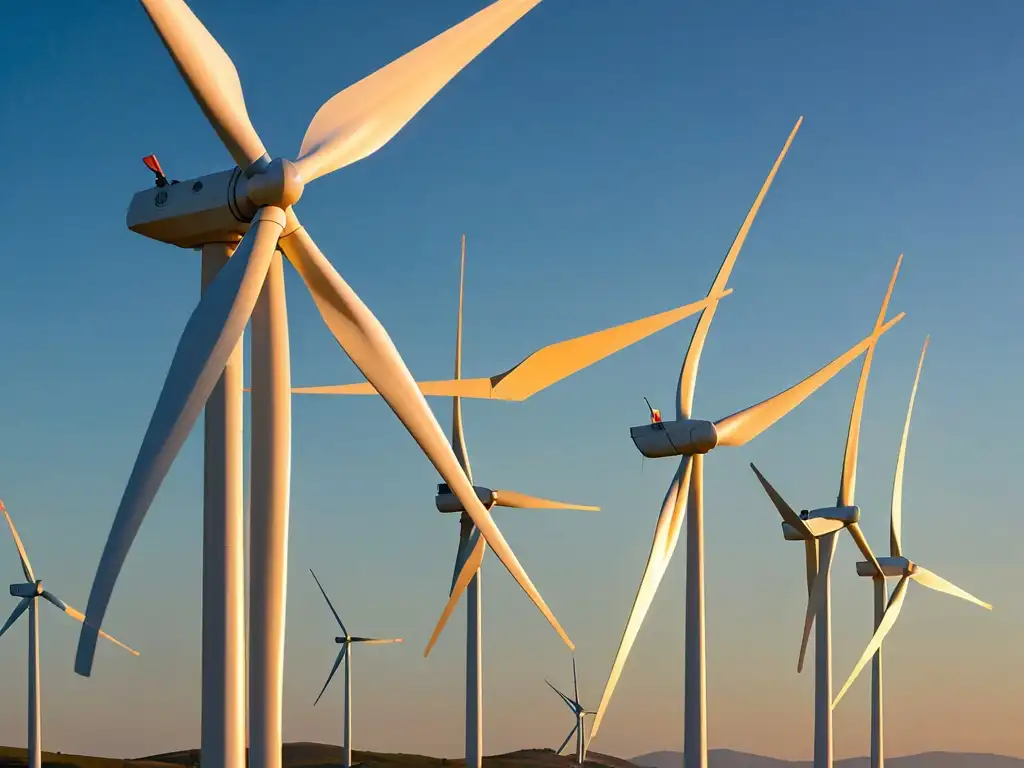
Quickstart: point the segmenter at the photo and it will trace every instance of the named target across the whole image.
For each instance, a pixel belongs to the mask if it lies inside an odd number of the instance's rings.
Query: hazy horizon
[[[906,554],[995,606],[992,612],[914,586],[885,648],[887,754],[982,750],[1024,757],[1024,652],[1015,468],[1023,462],[1020,218],[1021,145],[1022,3],[996,0],[977,8],[954,2],[748,4],[547,0],[468,66],[378,154],[308,186],[298,207],[305,227],[384,324],[417,378],[448,378],[452,367],[460,234],[467,233],[464,375],[486,376],[506,369],[537,347],[700,299],[796,118],[806,118],[742,251],[704,351],[696,392],[696,416],[716,419],[775,394],[868,334],[898,254],[906,253],[889,312],[908,316],[880,342],[867,390],[856,498],[870,545],[885,552],[893,468],[920,345],[931,334],[911,431],[903,498]],[[186,179],[232,166],[137,3],[16,4],[0,35],[4,211],[9,222],[2,288],[0,492],[47,587],[83,611],[100,554],[179,336],[199,297],[199,255],[129,233],[123,217],[132,194],[153,184],[140,158],[155,152],[170,178]],[[447,597],[459,526],[432,506],[436,472],[378,398],[295,398],[284,712],[284,740],[340,741],[342,697],[338,682],[312,707],[336,653],[334,624],[307,570],[314,568],[352,632],[405,637],[404,646],[355,649],[354,748],[455,756],[463,753],[464,608],[460,607],[429,660],[421,653]],[[583,704],[596,707],[637,586],[674,461],[641,461],[627,430],[648,418],[643,396],[669,414],[692,318],[522,403],[466,402],[463,419],[477,482],[602,507],[601,513],[498,510],[496,521],[575,644]],[[812,674],[795,672],[806,595],[801,547],[781,540],[777,515],[747,466],[752,460],[798,509],[834,501],[858,362],[749,446],[716,452],[706,465],[708,745],[802,760],[811,755]],[[152,754],[199,743],[202,428],[198,424],[155,501],[124,568],[103,628],[141,652],[139,659],[101,643],[92,679],[72,673],[78,625],[41,606],[43,749],[84,754]],[[192,7],[237,64],[252,120],[272,155],[294,158],[308,121],[328,97],[484,6],[486,1],[358,3],[189,0]],[[561,742],[572,718],[544,683],[571,684],[570,654],[492,555],[484,563],[484,753]],[[679,547],[627,665],[593,750],[628,755],[681,747],[684,547]],[[359,381],[289,269],[290,339],[295,386]],[[837,691],[872,633],[869,581],[854,577],[855,547],[843,536],[833,571],[834,684]],[[0,640],[6,696],[0,699],[0,744],[25,744],[25,623]],[[835,756],[867,753],[868,673],[835,710]],[[0,531],[0,578],[21,579],[14,547]],[[450,421],[450,402],[431,399],[442,426]]]

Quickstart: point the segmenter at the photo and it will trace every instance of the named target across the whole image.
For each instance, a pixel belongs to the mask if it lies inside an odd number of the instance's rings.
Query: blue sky
[[[370,158],[309,186],[299,206],[304,225],[382,321],[418,378],[450,375],[461,233],[468,239],[464,374],[495,374],[542,345],[699,299],[797,116],[806,119],[742,252],[701,361],[695,414],[716,419],[790,386],[868,332],[898,253],[906,254],[891,306],[908,317],[881,341],[868,390],[857,498],[869,541],[884,549],[895,453],[920,345],[931,333],[907,459],[904,536],[907,554],[996,606],[992,614],[918,588],[886,645],[889,753],[950,749],[1024,754],[1020,730],[1023,614],[1014,576],[1020,573],[1014,469],[1021,464],[1021,301],[1020,146],[1023,6],[1014,0],[725,3],[546,0],[468,67],[388,145]],[[140,157],[156,152],[169,176],[185,179],[231,166],[137,3],[60,3],[12,5],[0,30],[0,134],[6,238],[0,294],[0,355],[6,374],[0,387],[0,494],[17,521],[39,574],[65,600],[83,609],[103,543],[180,333],[199,295],[199,256],[129,233],[123,219],[131,194],[152,184]],[[458,526],[432,509],[435,472],[385,406],[375,399],[296,399],[284,737],[340,742],[341,690],[310,707],[334,657],[332,622],[306,569],[315,568],[353,632],[405,636],[406,646],[365,649],[355,670],[357,748],[462,755],[462,610],[428,661],[420,653],[446,597]],[[583,696],[596,705],[637,585],[673,461],[641,463],[627,429],[647,419],[643,395],[668,411],[693,321],[682,323],[521,404],[468,402],[464,414],[474,473],[480,483],[603,506],[601,513],[499,511],[499,524],[576,644]],[[799,549],[780,540],[776,516],[746,465],[754,460],[796,506],[825,506],[834,497],[856,371],[854,366],[746,448],[716,452],[707,462],[708,689],[710,746],[809,757],[812,678],[795,674],[804,589]],[[132,549],[106,627],[144,654],[137,660],[104,647],[89,681],[71,672],[77,629],[51,609],[43,613],[44,746],[67,751],[130,756],[198,745],[201,439],[189,440]],[[329,96],[482,7],[480,0],[353,2],[195,0],[192,7],[237,63],[253,121],[272,154],[294,158],[308,120]],[[572,721],[542,679],[569,684],[569,654],[492,556],[485,563],[486,752],[557,744]],[[681,745],[683,548],[679,548],[593,748],[626,756]],[[335,345],[293,271],[288,276],[294,383],[354,382],[358,373]],[[870,635],[871,589],[853,577],[854,546],[842,540],[835,567],[834,670],[840,684]],[[835,713],[839,755],[867,752],[867,677]],[[0,700],[0,744],[24,743],[23,699]],[[25,627],[0,640],[3,679],[23,679]],[[2,545],[2,572],[20,578],[13,546]],[[447,424],[449,403],[432,402]]]

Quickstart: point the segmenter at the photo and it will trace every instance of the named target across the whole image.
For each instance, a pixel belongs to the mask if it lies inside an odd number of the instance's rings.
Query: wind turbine
[[[875,348],[872,344],[865,354],[851,412],[839,490],[835,506],[796,513],[751,462],[751,468],[783,519],[783,535],[786,540],[804,542],[808,591],[808,600],[797,670],[802,671],[812,623],[817,620],[815,656],[814,765],[819,768],[833,765],[832,711],[830,571],[839,532],[844,529],[848,531],[874,572],[882,571],[859,526],[860,510],[854,503],[860,428],[867,383]],[[875,322],[873,332],[877,334],[884,323],[888,306],[902,259],[902,254],[898,259],[886,294]]]
[[[591,739],[596,736],[617,681],[677,543],[686,510],[690,511],[687,523],[685,673],[684,765],[688,768],[707,768],[706,726],[703,519],[703,456],[718,446],[740,446],[746,444],[793,409],[855,359],[900,319],[901,315],[798,384],[765,401],[714,422],[692,419],[693,395],[700,355],[718,303],[712,303],[701,315],[687,351],[677,389],[676,420],[667,422],[652,417],[651,424],[630,428],[633,442],[643,455],[649,458],[676,456],[682,457],[666,494],[655,531],[653,545],[591,730]],[[722,264],[708,295],[718,293],[725,287],[737,257],[760,206],[803,120],[799,119],[761,189]]]
[[[253,321],[251,478],[252,518],[250,649],[250,719],[252,768],[280,768],[285,594],[290,474],[290,370],[282,252],[299,273],[335,339],[368,380],[372,382],[457,496],[501,561],[569,646],[573,646],[475,494],[444,434],[384,328],[317,247],[292,210],[307,183],[372,154],[390,140],[450,79],[540,0],[500,0],[331,98],[312,118],[295,161],[270,159],[247,114],[238,74],[230,58],[182,0],[140,0],[184,80],[238,167],[179,183],[169,183],[155,162],[157,188],[135,194],[128,212],[128,228],[146,236],[183,247],[239,241],[231,257],[210,281],[184,330],[112,526],[91,591],[76,660],[76,672],[90,675],[97,635],[126,555],[168,470],[231,359],[251,316]],[[222,442],[235,447],[207,464],[207,488],[221,486],[220,500],[233,516],[241,506],[236,386],[225,379]],[[235,680],[236,692],[225,691],[225,711],[211,714],[209,724],[226,723],[222,741],[242,744],[242,713],[227,708],[240,702],[241,681]],[[226,594],[232,626],[241,627],[240,593]],[[235,525],[221,558],[241,544],[241,525]],[[238,759],[241,746],[208,760]],[[240,560],[231,559],[232,573],[240,573]],[[236,646],[234,659],[244,656]]]
[[[909,582],[914,581],[928,588],[957,597],[990,610],[993,606],[982,601],[904,556],[902,544],[902,488],[906,449],[912,413],[922,366],[928,343],[927,336],[919,360],[900,445],[894,478],[890,524],[890,556],[878,558],[880,573],[873,563],[857,562],[857,576],[872,578],[874,589],[874,617],[875,631],[867,647],[832,704],[833,708],[837,705],[869,660],[872,659],[871,724],[871,768],[882,768],[884,761],[881,649],[884,638],[892,628],[902,608]],[[899,578],[887,605],[885,578]]]
[[[375,645],[402,643],[402,638],[383,639],[375,638],[353,637],[345,627],[327,594],[311,568],[311,573],[344,635],[335,638],[335,642],[342,646],[338,654],[328,677],[320,693],[314,703],[314,707],[323,695],[342,661],[345,662],[344,738],[343,747],[343,768],[351,768],[352,760],[351,734],[352,730],[351,685],[351,661],[352,651],[351,646],[356,643]]]
[[[573,698],[568,697],[557,688],[549,681],[545,681],[563,701],[575,715],[576,723],[556,752],[559,756],[571,738],[576,734],[576,763],[582,765],[586,757],[587,742],[584,718],[589,715],[595,715],[595,712],[586,710],[579,701],[579,695],[575,661],[573,657],[573,672],[574,694]]]
[[[11,517],[1,500],[0,508],[3,512],[15,543],[26,582],[10,585],[10,595],[21,599],[0,630],[0,637],[27,611],[29,624],[28,683],[28,727],[27,738],[28,768],[41,768],[41,721],[39,643],[39,626],[37,602],[40,598],[53,605],[78,622],[85,622],[83,614],[43,587],[43,580],[36,578],[24,546]],[[135,655],[140,654],[104,632],[98,632],[105,638]]]

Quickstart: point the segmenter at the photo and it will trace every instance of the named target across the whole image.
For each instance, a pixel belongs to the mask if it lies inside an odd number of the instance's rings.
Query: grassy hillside
[[[116,759],[43,752],[43,768],[178,768],[194,766],[199,756],[199,750],[185,750],[133,759]],[[342,765],[342,747],[333,745],[304,742],[285,744],[283,748],[283,768],[334,768]],[[464,760],[431,757],[411,754],[366,752],[353,750],[353,762],[371,768],[458,768],[464,765]],[[573,762],[573,756],[558,756],[550,749],[524,750],[506,754],[484,757],[485,768],[568,768]],[[24,749],[0,747],[0,768],[24,768],[26,764]],[[636,768],[633,763],[597,753],[590,753],[586,764],[601,768]]]

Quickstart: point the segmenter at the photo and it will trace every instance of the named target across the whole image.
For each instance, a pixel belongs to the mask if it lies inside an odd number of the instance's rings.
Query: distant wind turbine
[[[833,761],[831,630],[830,573],[839,531],[847,530],[873,570],[882,573],[860,527],[860,509],[854,505],[854,496],[861,421],[867,384],[875,348],[872,344],[865,354],[851,412],[839,490],[835,506],[796,513],[751,462],[751,467],[781,516],[784,538],[793,541],[802,541],[804,545],[807,576],[808,599],[797,670],[802,671],[812,623],[817,620],[815,656],[814,768],[829,768]],[[898,259],[886,294],[874,325],[875,334],[882,327],[902,259],[902,254]]]
[[[872,578],[874,589],[874,612],[875,632],[863,654],[832,704],[834,709],[872,656],[871,727],[871,768],[882,768],[884,760],[881,651],[882,642],[894,624],[901,610],[910,580],[928,588],[958,597],[990,610],[991,606],[905,557],[902,548],[902,488],[906,449],[912,413],[922,366],[928,343],[926,336],[919,361],[903,431],[897,461],[893,489],[890,526],[890,557],[877,558],[881,568],[881,576],[872,563],[857,562],[857,576]],[[887,605],[885,578],[899,578]]]
[[[42,579],[36,579],[25,548],[12,520],[2,501],[0,506],[12,534],[19,556],[26,583],[10,584],[10,595],[22,598],[0,631],[0,637],[28,610],[29,625],[28,690],[28,733],[27,738],[28,768],[41,768],[41,718],[39,648],[38,640],[39,632],[37,601],[41,598],[53,605],[80,623],[84,622],[84,614],[66,603],[51,592],[44,589]],[[140,654],[104,632],[99,630],[100,635],[135,655]]]
[[[548,685],[563,701],[574,714],[576,719],[575,725],[555,753],[560,755],[572,737],[576,735],[576,763],[582,765],[586,758],[587,742],[584,717],[595,715],[597,712],[586,710],[580,702],[575,660],[573,657],[573,674],[574,696],[571,698],[564,694],[549,681],[545,681]]]
[[[592,727],[591,739],[597,735],[602,719],[630,651],[674,551],[684,520],[684,512],[688,511],[685,610],[684,768],[707,768],[707,752],[703,502],[703,456],[719,446],[742,447],[796,407],[858,357],[902,318],[901,314],[800,383],[760,403],[713,422],[692,418],[693,397],[700,357],[718,303],[714,301],[702,313],[688,348],[678,382],[675,420],[667,422],[652,417],[650,424],[631,428],[631,439],[643,455],[649,458],[680,456],[680,463],[663,501],[648,560]],[[709,298],[723,291],[758,210],[803,120],[796,123],[736,236],[709,291]]]
[[[314,707],[323,695],[341,663],[344,659],[345,665],[344,735],[343,750],[343,768],[351,768],[352,762],[352,748],[351,733],[352,729],[351,680],[351,646],[356,643],[371,645],[403,643],[402,638],[385,639],[354,637],[350,635],[324,589],[311,568],[311,573],[344,635],[335,638],[335,642],[342,645],[328,677],[320,693],[314,703]]]

